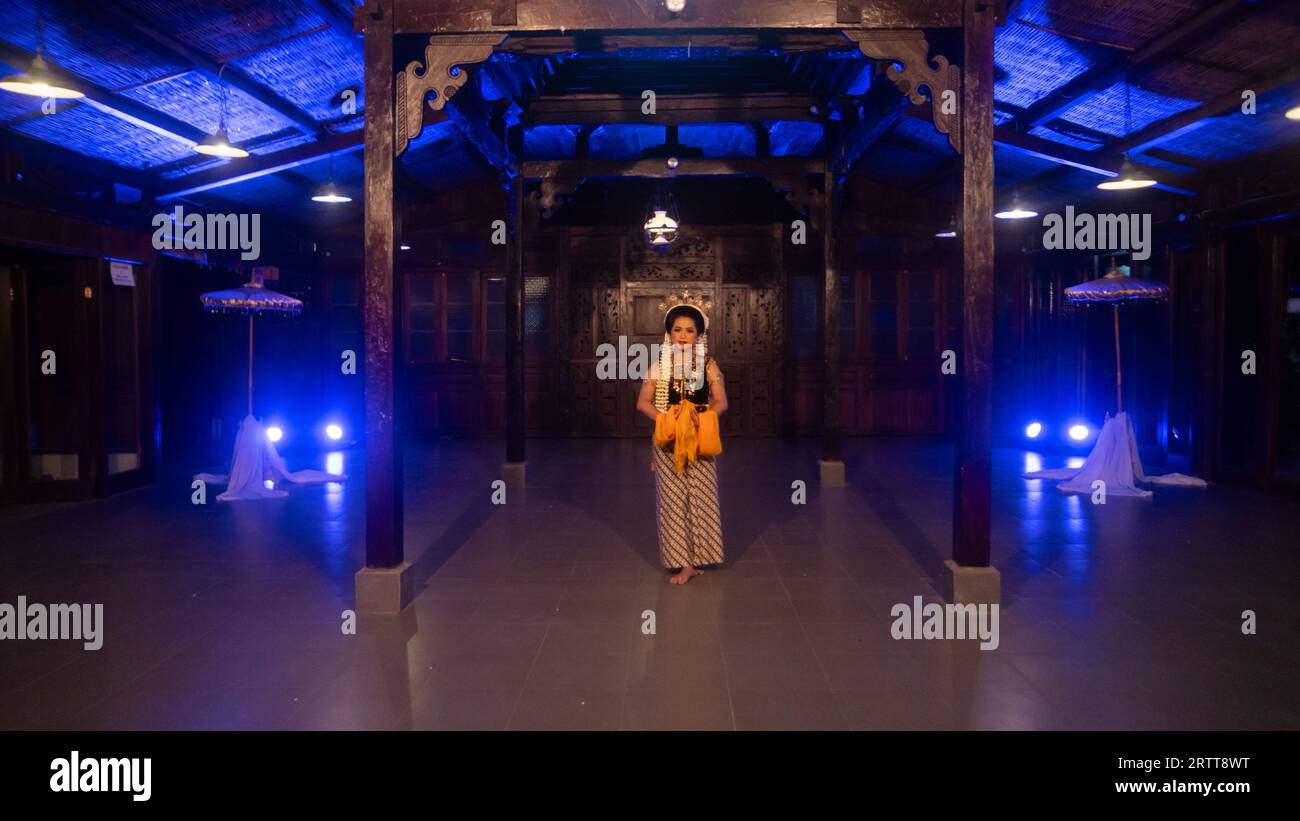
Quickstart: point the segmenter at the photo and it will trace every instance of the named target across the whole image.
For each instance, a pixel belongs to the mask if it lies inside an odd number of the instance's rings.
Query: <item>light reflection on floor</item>
[[[1104,506],[1020,474],[1060,458],[1006,449],[994,453],[992,559],[1003,575],[1000,649],[985,654],[956,642],[898,642],[889,637],[889,608],[916,595],[936,601],[951,537],[951,449],[928,439],[845,439],[848,487],[824,490],[815,484],[818,441],[734,439],[719,463],[727,563],[681,589],[669,587],[656,561],[652,483],[643,441],[529,441],[529,488],[493,506],[489,491],[503,455],[498,441],[448,441],[408,448],[405,538],[419,596],[399,618],[362,617],[358,636],[343,636],[339,614],[353,606],[353,576],[364,560],[364,461],[355,450],[326,453],[325,469],[350,478],[320,486],[289,484],[287,498],[200,507],[168,484],[0,526],[0,599],[95,600],[121,628],[93,658],[53,643],[36,648],[0,646],[0,728],[527,728],[1300,728],[1300,652],[1286,637],[1299,630],[1291,581],[1300,576],[1293,535],[1300,526],[1300,506],[1242,489],[1159,489],[1149,502],[1110,498]],[[1243,638],[1237,616],[1248,604],[1272,629]],[[790,483],[809,480],[807,505],[790,505]],[[657,633],[641,633],[640,613],[657,613]]]

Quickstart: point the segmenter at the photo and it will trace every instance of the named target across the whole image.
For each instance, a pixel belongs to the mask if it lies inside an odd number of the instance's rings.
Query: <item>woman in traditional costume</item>
[[[660,559],[664,567],[675,571],[669,578],[670,583],[683,584],[703,572],[699,566],[721,564],[724,556],[715,458],[721,451],[718,418],[728,407],[721,370],[707,354],[708,301],[687,291],[670,297],[658,307],[665,311],[665,335],[658,362],[653,364],[638,396],[637,409],[655,422],[651,468],[656,480],[657,524]]]

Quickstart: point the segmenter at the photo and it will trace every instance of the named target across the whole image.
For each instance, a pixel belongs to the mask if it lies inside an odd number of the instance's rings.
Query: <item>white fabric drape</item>
[[[216,498],[220,501],[285,497],[286,491],[265,487],[265,481],[270,480],[274,483],[285,481],[296,483],[318,483],[347,480],[347,475],[315,470],[288,471],[286,463],[266,436],[264,426],[251,416],[245,416],[237,436],[231,470],[228,475],[198,474],[194,478],[210,484],[227,485],[227,490]]]
[[[1179,473],[1150,476],[1144,475],[1138,452],[1134,430],[1127,413],[1121,412],[1113,417],[1108,415],[1096,443],[1081,467],[1043,470],[1025,473],[1025,478],[1065,480],[1056,486],[1060,492],[1092,493],[1094,480],[1103,480],[1107,495],[1149,497],[1153,492],[1137,487],[1136,482],[1142,482],[1163,485],[1207,487],[1205,480]]]

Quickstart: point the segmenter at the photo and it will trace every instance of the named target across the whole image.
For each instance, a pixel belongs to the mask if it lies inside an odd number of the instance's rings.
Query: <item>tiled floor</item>
[[[458,441],[409,451],[406,545],[415,564],[419,598],[401,617],[361,619],[357,636],[343,635],[340,614],[352,605],[352,575],[363,561],[360,455],[345,454],[349,484],[294,488],[286,500],[192,506],[188,479],[0,524],[0,602],[103,602],[105,647],[92,653],[72,642],[0,641],[0,728],[603,728],[607,729],[1300,728],[1300,609],[1293,603],[1300,577],[1300,505],[1236,488],[1160,489],[1152,500],[1113,498],[1102,507],[1019,477],[1029,458],[1024,452],[995,452],[994,562],[1004,574],[999,649],[985,652],[963,641],[894,641],[889,608],[919,595],[933,602],[949,540],[951,451],[939,442],[914,439],[847,439],[848,488],[823,490],[816,485],[816,441],[732,440],[719,464],[728,565],[677,589],[657,567],[649,454],[643,441],[531,441],[528,489],[510,491],[505,506],[490,503],[503,447],[496,441]],[[1241,613],[1256,612],[1258,635],[1241,634]],[[791,504],[793,481],[808,482],[807,504]],[[654,611],[654,634],[643,632],[647,611]]]

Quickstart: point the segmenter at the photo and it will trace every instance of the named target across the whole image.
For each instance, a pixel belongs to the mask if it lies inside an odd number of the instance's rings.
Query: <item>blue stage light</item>
[[[1035,421],[1030,423],[1025,429],[1025,435],[1031,439],[1035,439],[1039,437],[1042,432],[1043,425],[1039,422]]]
[[[343,435],[343,429],[337,424],[330,423],[325,429],[326,435],[331,439],[336,441],[341,439]]]
[[[1082,441],[1088,438],[1090,432],[1088,426],[1083,424],[1075,424],[1070,427],[1068,432],[1070,437],[1076,441]]]
[[[277,426],[271,426],[266,429],[266,435],[269,441],[273,443],[281,441],[283,437],[283,430]]]

